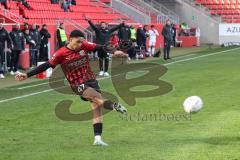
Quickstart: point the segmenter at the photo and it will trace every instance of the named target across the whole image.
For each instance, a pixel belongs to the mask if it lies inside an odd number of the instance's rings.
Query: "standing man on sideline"
[[[61,48],[67,43],[67,37],[66,32],[64,28],[64,23],[60,23],[60,25],[58,29],[57,30],[57,37],[58,47]]]
[[[166,60],[170,59],[170,49],[172,44],[173,38],[173,33],[170,20],[167,20],[166,25],[163,27],[162,34],[164,38],[164,60]]]
[[[25,43],[24,34],[20,29],[20,24],[16,24],[18,25],[14,26],[12,32],[10,32],[10,36],[12,40],[13,46],[12,50],[11,65],[10,74],[13,75],[17,74],[18,72],[18,66],[19,56],[21,53],[25,48]]]
[[[122,24],[121,24],[110,29],[108,29],[108,24],[105,22],[101,22],[100,24],[100,28],[96,27],[96,25],[94,25],[90,19],[85,16],[85,20],[87,20],[92,29],[95,31],[96,35],[96,43],[102,45],[104,45],[110,42],[110,37],[111,33],[112,33],[119,29],[124,25]],[[99,59],[99,67],[100,69],[99,76],[110,76],[108,72],[109,62],[109,55],[103,48],[97,50]]]
[[[125,23],[123,20],[122,26],[119,30],[118,32],[118,36],[120,41],[130,42],[131,40],[131,31],[129,26],[125,24]],[[131,58],[135,57],[134,56],[134,52],[133,54],[134,50],[134,46],[133,46],[127,50],[128,55],[129,55],[128,59],[131,60]]]
[[[171,24],[172,28],[172,33],[173,39],[172,44],[175,48],[176,46],[176,40],[177,32],[176,25],[175,24]]]
[[[128,59],[130,60],[136,57],[135,47],[137,46],[136,42],[137,38],[137,32],[134,26],[132,24],[130,27],[130,32],[131,34],[130,39],[133,43],[132,49],[131,47],[128,51],[129,57]]]
[[[143,47],[144,45],[144,44],[146,37],[145,33],[143,29],[143,25],[139,25],[138,29],[137,30],[137,39],[136,37],[137,44],[139,47]]]
[[[35,43],[36,44],[30,44],[30,67],[37,66],[38,58],[39,51],[40,47],[41,39],[40,33],[37,28],[37,25],[35,24],[33,24],[31,29],[30,31],[30,35],[32,39]]]
[[[151,25],[151,29],[149,31],[149,46],[148,51],[150,55],[150,56],[154,56],[155,52],[155,48],[156,44],[157,36],[159,36],[159,34],[157,30],[156,30],[154,25]]]
[[[7,63],[5,61],[5,42],[7,42],[7,46],[8,48],[12,48],[12,43],[9,33],[4,29],[6,28],[4,28],[2,23],[0,23],[0,79],[1,79],[5,78],[4,73],[4,69],[3,62]]]
[[[142,44],[144,44],[145,52],[147,53],[148,52],[147,47],[147,39],[149,36],[148,29],[148,25],[144,25],[143,30],[143,31],[145,35],[143,41],[144,39],[144,43]]]
[[[41,39],[40,50],[39,61],[48,61],[49,57],[48,59],[48,39],[52,37],[51,36],[47,29],[47,25],[45,23],[42,27],[42,29],[40,31]]]
[[[121,42],[122,41],[129,41],[131,37],[131,33],[130,28],[128,25],[127,26],[123,20],[122,26],[119,30],[118,32],[118,36]]]

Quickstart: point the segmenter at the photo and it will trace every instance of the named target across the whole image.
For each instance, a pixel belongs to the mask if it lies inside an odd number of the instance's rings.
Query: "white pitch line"
[[[188,61],[201,58],[215,55],[222,53],[223,53],[236,50],[240,49],[240,48],[233,48],[235,49],[231,49],[223,51],[212,53],[211,53],[204,55],[194,57],[180,60],[171,62],[170,63],[162,64],[166,66],[169,65],[177,63],[182,62]]]
[[[35,85],[31,85],[23,87],[20,87],[16,89],[21,90],[25,89],[39,86],[47,84],[49,84],[49,82],[43,82],[45,83],[40,83]]]
[[[21,96],[11,98],[3,100],[0,101],[0,103],[8,102],[14,100],[20,99],[32,96],[47,92],[53,91],[53,89],[50,89],[42,91],[29,94]]]
[[[182,62],[184,62],[192,60],[201,58],[215,55],[228,52],[231,51],[237,50],[240,49],[240,48],[233,48],[235,49],[231,49],[223,51],[212,53],[200,56],[190,58],[182,60],[179,60],[171,62],[164,64],[162,64],[166,66],[169,65],[174,64]],[[2,100],[0,100],[0,103],[8,102],[11,101],[24,98],[36,95],[43,93],[49,92],[54,90],[53,89],[50,89],[42,91],[29,94],[21,96],[11,98]],[[119,75],[114,75],[114,77],[120,75],[118,74]],[[100,79],[106,79],[104,78],[106,77],[102,78]],[[105,78],[109,78],[111,77],[107,77]]]
[[[49,82],[42,82],[44,83],[40,83],[35,85],[29,85],[24,87],[20,87],[16,89],[21,90],[25,89],[39,86],[47,84],[49,84]],[[54,81],[50,82],[53,83],[58,82],[63,80],[61,79],[59,80]]]

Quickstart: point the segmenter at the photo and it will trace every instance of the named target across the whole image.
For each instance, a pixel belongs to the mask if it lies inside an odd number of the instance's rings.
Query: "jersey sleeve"
[[[82,43],[82,45],[83,50],[87,51],[85,52],[90,52],[95,50],[96,46],[96,44],[95,43],[87,42],[88,41]]]
[[[61,63],[61,53],[62,52],[58,51],[56,52],[55,52],[49,60],[48,62],[49,62],[52,68],[54,68],[59,64]]]

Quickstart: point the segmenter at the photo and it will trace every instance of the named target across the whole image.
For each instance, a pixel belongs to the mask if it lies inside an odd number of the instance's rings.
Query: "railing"
[[[107,8],[109,8],[113,5],[109,6],[105,3],[104,3],[100,0],[96,0],[98,3],[103,5]],[[114,12],[109,12],[112,13],[120,13],[119,11],[114,8],[112,8],[110,9]],[[122,15],[126,16],[127,18],[128,16],[128,15],[124,13],[121,12]],[[117,20],[116,19],[116,21],[117,21]]]
[[[139,1],[143,1],[148,4],[155,8],[157,10],[163,14],[161,16],[161,13],[158,17],[158,19],[162,16],[161,20],[162,19],[166,19],[167,18],[165,17],[169,17],[167,19],[170,19],[173,23],[179,23],[179,16],[177,14],[166,7],[160,4],[158,1],[154,0],[141,0]],[[165,20],[164,23],[166,22]],[[160,23],[162,23],[161,21]]]
[[[212,16],[209,9],[203,5],[201,4],[196,4],[196,1],[194,0],[180,0],[178,1],[184,2],[190,5],[201,12],[202,13],[210,17],[215,21],[218,23],[221,23],[221,17],[216,15],[217,16]]]
[[[151,22],[151,18],[148,13],[141,11],[143,10],[139,10],[139,8],[137,8],[131,5],[128,5],[132,2],[126,3],[128,1],[120,0],[112,0],[111,7],[117,10],[122,13],[124,13],[129,17],[130,17],[136,21],[140,23],[142,23],[146,24]]]
[[[164,19],[169,19],[174,23],[179,23],[179,16],[175,13],[162,5],[159,4],[159,3],[152,0],[120,0],[138,10],[143,13],[151,17],[151,22],[154,23],[164,23],[166,22],[162,20]]]
[[[6,9],[2,6],[0,6],[0,14],[1,14],[9,19],[15,23],[19,23],[27,21],[26,20],[26,19],[17,15]]]

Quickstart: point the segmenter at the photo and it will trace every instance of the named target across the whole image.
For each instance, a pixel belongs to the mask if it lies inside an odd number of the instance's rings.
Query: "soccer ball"
[[[185,112],[190,113],[194,112],[198,112],[203,106],[203,102],[201,98],[198,96],[193,96],[186,98],[183,104],[183,105]]]

